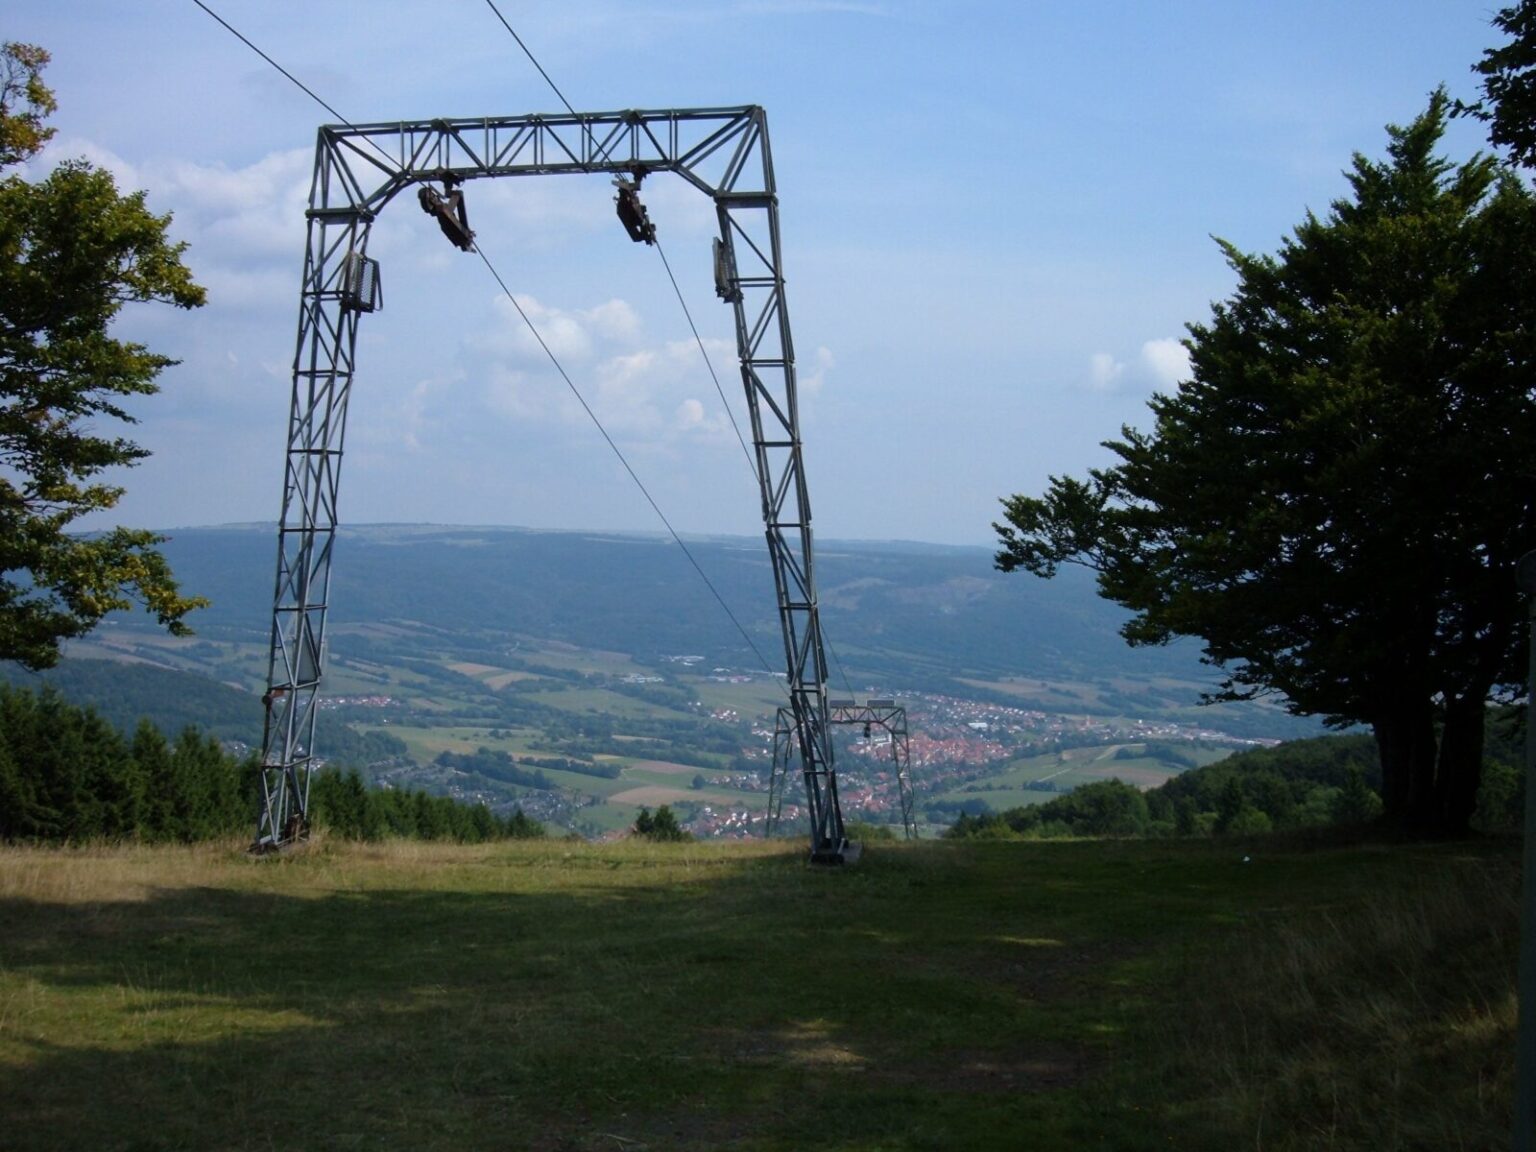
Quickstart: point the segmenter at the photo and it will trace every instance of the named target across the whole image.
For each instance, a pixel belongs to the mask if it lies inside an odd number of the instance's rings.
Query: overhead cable
[[[732,408],[725,395],[718,376],[700,335],[674,274],[659,241],[652,230],[651,236],[647,237],[647,242],[656,247],[680,305],[697,344],[716,389],[742,450],[755,484],[760,487],[761,481],[756,459],[745,443],[745,439],[737,422]],[[540,63],[497,6],[494,0],[486,0],[488,5],[501,23],[533,65],[572,117],[580,120],[580,115],[575,110],[573,106]],[[837,665],[838,671],[850,696],[855,694],[850,681],[831,643],[823,637],[823,643],[827,651],[831,655],[833,662]],[[596,148],[596,143],[592,136],[590,128],[585,128],[589,142]],[[702,577],[704,575],[690,552],[688,557]],[[682,546],[682,541],[674,535],[674,539],[678,540],[679,545]],[[657,512],[661,516],[660,508],[656,508]],[[663,522],[666,523],[666,518],[662,516]],[[592,415],[589,408],[587,414]],[[585,401],[582,401],[583,407],[585,407]],[[712,584],[710,591],[714,591]],[[597,417],[593,416],[594,423]],[[624,466],[628,468],[627,461]],[[523,317],[527,322],[527,316]],[[568,377],[566,383],[570,383]],[[639,483],[637,476],[635,481]],[[706,583],[708,583],[707,577],[705,577]],[[520,315],[523,310],[519,309]],[[541,346],[544,341],[540,340]],[[725,607],[722,599],[721,604]],[[574,392],[574,385],[571,386]],[[613,445],[610,439],[609,444]],[[615,452],[619,451],[614,447]],[[603,436],[607,436],[606,431]],[[646,498],[649,499],[649,493]],[[623,459],[621,454],[620,459]],[[716,594],[718,600],[718,593]]]
[[[690,563],[766,671],[773,674],[768,662],[708,576],[610,434],[582,394],[482,249],[477,246],[476,251],[573,395]]]
[[[478,254],[577,400],[691,564],[694,569],[758,659],[765,672],[773,675],[770,665],[680,536],[561,364],[543,337],[479,245],[475,244],[472,249]],[[201,0],[192,0],[195,4],[333,116],[338,122],[356,130],[354,125],[220,16]],[[374,145],[396,173],[400,170],[385,153]],[[535,60],[535,65],[551,86],[555,87]],[[508,31],[523,45],[508,24]]]

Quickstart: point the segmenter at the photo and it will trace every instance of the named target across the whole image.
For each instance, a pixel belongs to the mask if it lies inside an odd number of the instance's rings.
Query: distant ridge
[[[904,541],[827,541],[818,542],[816,558],[823,627],[836,662],[859,691],[914,689],[1002,699],[1030,707],[1034,681],[1091,685],[1096,707],[1123,715],[1180,716],[1185,722],[1217,725],[1242,735],[1315,735],[1317,724],[1286,716],[1270,705],[1197,707],[1198,697],[1216,681],[1192,642],[1131,650],[1118,633],[1127,613],[1096,596],[1092,574],[1068,567],[1052,582],[996,572],[989,548]],[[349,650],[348,627],[406,619],[450,634],[530,636],[653,659],[665,653],[701,652],[717,663],[751,668],[758,661],[706,591],[680,549],[662,533],[409,523],[351,525],[339,530],[333,579],[331,624],[337,653]],[[175,529],[163,547],[185,591],[210,597],[214,605],[191,620],[200,636],[264,644],[269,633],[276,526],[259,524]],[[766,545],[750,535],[689,537],[691,551],[761,651],[774,660],[782,649]],[[1034,702],[1068,711],[1059,693]]]

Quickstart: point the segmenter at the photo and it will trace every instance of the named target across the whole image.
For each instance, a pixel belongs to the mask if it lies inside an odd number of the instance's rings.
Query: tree
[[[1512,38],[1501,47],[1486,50],[1472,70],[1481,75],[1484,98],[1470,105],[1457,101],[1456,110],[1490,123],[1490,140],[1496,145],[1507,148],[1514,163],[1526,167],[1536,167],[1536,0],[1521,0],[1517,4],[1500,9],[1493,18],[1493,25]]]
[[[180,259],[185,246],[167,240],[170,217],[151,214],[142,192],[120,195],[110,174],[81,161],[67,161],[35,184],[13,172],[0,179],[0,657],[37,670],[57,663],[60,641],[87,633],[106,613],[141,603],[175,634],[187,632],[183,617],[205,601],[182,597],[152,533],[121,528],[94,536],[72,536],[65,530],[82,515],[113,508],[124,490],[98,479],[105,469],[135,464],[148,453],[130,440],[93,434],[100,420],[134,422],[122,405],[123,398],[157,392],[156,376],[175,361],[107,334],[126,303],[154,301],[192,309],[206,298]],[[9,42],[0,48],[0,172],[33,158],[53,132],[42,124],[56,103],[39,75],[49,59],[46,50]]]
[[[505,836],[515,839],[540,839],[545,837],[546,829],[542,823],[526,815],[519,805],[507,819],[505,825]]]
[[[1344,785],[1332,799],[1330,815],[1333,823],[1345,825],[1363,825],[1380,815],[1381,801],[1365,782],[1364,775],[1357,767],[1349,772]]]
[[[1536,541],[1530,461],[1536,458],[1536,351],[1533,198],[1517,179],[1483,156],[1456,167],[1436,155],[1450,103],[1437,91],[1424,114],[1406,128],[1391,127],[1386,161],[1356,156],[1348,175],[1352,193],[1321,219],[1309,213],[1275,257],[1248,255],[1221,243],[1239,284],[1207,323],[1189,326],[1192,379],[1149,401],[1155,428],[1106,444],[1118,461],[1081,479],[1053,477],[1043,498],[1006,498],[996,565],[1049,577],[1066,561],[1096,569],[1100,593],[1135,613],[1122,630],[1131,644],[1160,644],[1178,636],[1197,637],[1226,679],[1207,699],[1232,700],[1278,692],[1292,713],[1322,715],[1330,725],[1368,724],[1379,743],[1386,815],[1414,834],[1457,834],[1467,829],[1480,779],[1484,704],[1499,691],[1518,692],[1524,676],[1524,639],[1513,565]]]
[[[35,46],[9,42],[0,49],[0,168],[10,167],[35,155],[56,132],[43,124],[47,117],[56,109],[56,100],[41,78],[41,72],[51,59],[46,51]]]
[[[144,803],[142,815],[143,836],[149,840],[172,840],[186,836],[186,830],[177,810],[176,779],[170,749],[162,732],[148,718],[141,718],[131,742],[131,754],[144,785]]]
[[[634,835],[656,842],[677,842],[692,841],[692,835],[682,828],[669,806],[662,804],[653,815],[648,808],[642,807],[633,827]]]
[[[1062,797],[1037,807],[1039,819],[1043,822],[1061,820],[1070,827],[1073,835],[1099,837],[1133,837],[1145,833],[1149,818],[1146,800],[1139,790],[1114,778],[1082,785]]]

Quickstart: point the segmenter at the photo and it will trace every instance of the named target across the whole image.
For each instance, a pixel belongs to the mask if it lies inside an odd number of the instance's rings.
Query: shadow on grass
[[[314,864],[315,882],[297,892],[250,884],[164,889],[136,902],[0,901],[0,1147],[11,1149],[423,1148],[428,1149],[940,1149],[1171,1146],[1156,1122],[1106,1088],[1126,1039],[1149,1013],[1147,956],[1181,936],[1273,898],[1295,878],[1236,869],[1206,855],[1075,845],[928,846],[883,852],[852,871],[811,870],[789,856],[735,860],[716,852],[709,868],[680,868],[681,852],[607,857],[598,849],[501,861],[491,852],[430,889],[418,878],[393,884],[389,864],[342,852]],[[554,884],[533,878],[529,860],[560,877]]]

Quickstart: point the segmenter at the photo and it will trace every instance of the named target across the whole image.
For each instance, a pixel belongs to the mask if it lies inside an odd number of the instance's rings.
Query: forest
[[[189,725],[172,741],[143,719],[128,738],[93,708],[71,704],[50,688],[37,693],[0,684],[0,841],[11,843],[79,843],[99,841],[192,842],[249,834],[258,804],[258,773],[253,761],[242,761],[224,749],[219,740]],[[500,817],[482,804],[471,804],[413,789],[367,789],[356,769],[319,770],[311,779],[312,825],[346,839],[374,840],[392,837],[472,843],[505,838],[524,839],[545,836],[544,827],[517,808]]]
[[[1138,838],[1248,836],[1336,827],[1363,831],[1382,817],[1380,756],[1370,735],[1323,736],[1238,753],[1219,762],[1189,770],[1144,793],[1116,779],[1086,784],[1049,802],[996,812],[961,813],[947,835],[953,838],[1040,839],[1083,837]],[[1522,721],[1517,709],[1492,712],[1487,725],[1483,771],[1473,826],[1478,833],[1497,834],[1517,831],[1523,816]]]

